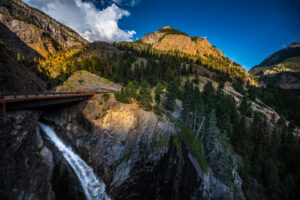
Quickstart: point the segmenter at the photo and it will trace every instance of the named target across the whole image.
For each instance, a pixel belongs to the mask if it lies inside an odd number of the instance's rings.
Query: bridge
[[[5,115],[7,111],[11,111],[24,109],[28,109],[39,108],[54,105],[59,105],[72,102],[76,102],[86,100],[97,95],[97,93],[107,93],[110,91],[103,91],[101,92],[93,92],[71,93],[52,93],[26,94],[18,95],[16,94],[12,95],[0,96],[0,115]]]

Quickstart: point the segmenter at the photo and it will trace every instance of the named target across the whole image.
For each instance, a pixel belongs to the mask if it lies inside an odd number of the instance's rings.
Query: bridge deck
[[[2,115],[6,115],[6,111],[22,109],[42,107],[50,105],[55,105],[85,100],[96,95],[95,93],[45,93],[41,94],[28,94],[12,95],[8,95],[0,97],[0,114]]]
[[[48,93],[44,94],[39,94],[13,95],[4,96],[0,99],[0,103],[7,102],[25,101],[32,100],[43,99],[60,98],[72,97],[87,96],[92,96],[95,94],[93,93]]]

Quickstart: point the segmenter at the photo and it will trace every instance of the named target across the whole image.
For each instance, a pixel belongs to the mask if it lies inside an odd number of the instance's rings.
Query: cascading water
[[[58,150],[62,152],[63,156],[73,169],[78,177],[83,188],[85,195],[88,200],[108,200],[110,199],[106,193],[105,190],[105,185],[103,181],[99,180],[93,171],[93,169],[86,164],[78,155],[73,152],[71,148],[66,146],[63,142],[56,134],[52,128],[40,122],[38,123],[41,128],[55,145],[58,149]]]

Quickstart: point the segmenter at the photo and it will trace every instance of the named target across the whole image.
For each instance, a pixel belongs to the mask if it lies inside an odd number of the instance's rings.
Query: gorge
[[[100,180],[98,180],[97,176],[96,176],[91,168],[76,154],[60,140],[52,128],[44,124],[39,122],[38,124],[45,133],[63,155],[66,160],[75,172],[80,181],[86,197],[89,200],[108,200],[110,199],[105,192],[105,184]]]
[[[300,143],[299,43],[294,43],[275,53],[249,71],[212,44],[210,39],[191,35],[166,25],[131,41],[106,42],[102,41],[89,42],[72,29],[52,18],[45,13],[24,3],[32,1],[11,0],[0,0],[0,200],[130,200],[246,200],[296,200],[300,195]],[[104,18],[117,29],[120,15],[114,15],[112,20],[108,14],[130,15],[117,6],[134,9],[127,1],[69,1],[33,1],[38,4],[47,3],[48,7],[41,7],[45,10],[58,3],[71,4],[80,18],[96,14],[98,21]],[[99,11],[94,6],[101,6],[103,2],[115,5]],[[85,5],[89,12],[84,15],[77,5]],[[114,32],[107,27],[114,37],[123,31],[118,29]],[[66,8],[66,14],[73,14],[74,10]],[[200,22],[195,19],[193,29]],[[87,27],[86,23],[78,28]]]

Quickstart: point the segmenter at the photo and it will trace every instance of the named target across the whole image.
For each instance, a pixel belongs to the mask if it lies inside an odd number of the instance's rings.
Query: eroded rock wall
[[[0,119],[0,153],[0,175],[1,179],[0,184],[1,199],[43,199],[48,200],[55,199],[55,195],[52,189],[51,178],[54,165],[53,159],[53,155],[49,149],[44,144],[39,128],[37,126],[37,122],[41,113],[23,111],[18,113],[10,114]]]
[[[182,140],[179,145],[174,142],[173,137],[181,130],[172,123],[165,119],[160,118],[153,113],[144,111],[134,104],[124,104],[114,101],[112,96],[107,102],[100,94],[99,96],[87,102],[79,104],[63,109],[59,112],[48,113],[43,115],[43,120],[55,127],[57,132],[61,132],[65,142],[66,140],[95,171],[100,178],[106,183],[108,193],[112,199],[197,199],[201,198],[214,199],[243,199],[243,193],[241,189],[241,180],[237,179],[235,187],[230,187],[224,184],[214,176],[211,170],[204,172]]]

